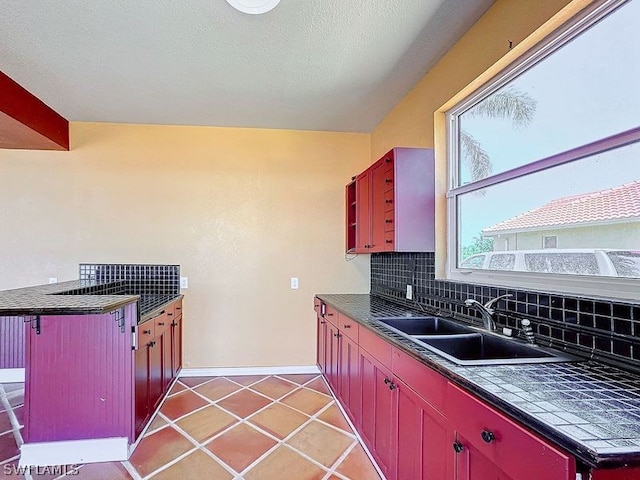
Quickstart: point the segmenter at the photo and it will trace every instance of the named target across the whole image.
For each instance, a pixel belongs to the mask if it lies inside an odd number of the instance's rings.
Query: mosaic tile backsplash
[[[520,328],[520,319],[529,318],[538,342],[585,357],[595,359],[635,371],[640,371],[640,304],[611,300],[506,288],[502,288],[440,280],[435,280],[435,257],[433,253],[382,253],[371,255],[371,293],[408,306],[420,306],[453,314],[458,319],[477,324],[481,322],[479,312],[464,305],[464,299],[472,298],[484,303],[498,295],[511,294],[512,298],[500,301],[496,307],[496,319],[499,327]],[[407,283],[413,285],[414,300],[405,299]]]
[[[79,280],[89,280],[101,283],[110,282],[118,282],[121,288],[120,294],[141,295],[149,294],[164,295],[176,295],[180,293],[180,265],[115,264],[80,264],[79,269]]]

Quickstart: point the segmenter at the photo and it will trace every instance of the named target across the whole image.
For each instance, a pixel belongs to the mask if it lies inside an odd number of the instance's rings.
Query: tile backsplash
[[[583,297],[511,288],[503,288],[441,280],[435,279],[435,257],[433,253],[382,253],[371,255],[371,293],[410,306],[417,304],[424,308],[450,313],[460,320],[481,324],[479,312],[464,305],[464,299],[472,298],[484,303],[498,295],[511,294],[511,298],[500,301],[496,306],[496,319],[499,327],[519,328],[521,319],[526,318],[530,319],[538,342],[585,357],[592,358],[636,371],[640,371],[640,304],[600,298]],[[412,285],[414,301],[405,299],[407,283]]]
[[[180,265],[120,264],[79,264],[79,280],[87,280],[96,281],[100,283],[115,282],[122,285],[122,289],[120,293],[136,295],[154,294],[159,295],[172,295],[180,293]]]

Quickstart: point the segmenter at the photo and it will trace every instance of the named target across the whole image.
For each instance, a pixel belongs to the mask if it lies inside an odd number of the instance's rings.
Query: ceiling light
[[[241,12],[249,14],[262,14],[270,11],[277,6],[280,0],[226,0],[230,5]]]

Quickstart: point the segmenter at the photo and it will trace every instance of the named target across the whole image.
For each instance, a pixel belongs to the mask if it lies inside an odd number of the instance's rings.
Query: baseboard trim
[[[179,372],[179,377],[225,376],[254,375],[273,375],[296,374],[319,374],[321,370],[315,365],[304,365],[302,366],[284,366],[262,367],[225,367],[203,368],[184,368]]]
[[[21,453],[19,466],[53,466],[74,465],[88,463],[119,461],[126,461],[128,457],[128,437],[115,437],[113,438],[78,440],[33,443],[23,444],[20,449]]]
[[[12,368],[10,369],[0,369],[0,383],[25,383],[25,368]]]

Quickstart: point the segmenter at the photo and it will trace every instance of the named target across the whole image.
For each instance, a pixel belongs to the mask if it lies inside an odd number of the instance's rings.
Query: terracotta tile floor
[[[52,480],[57,478],[85,480],[121,480],[130,479],[179,480],[183,479],[234,480],[380,480],[378,473],[332,397],[322,377],[318,375],[279,375],[275,376],[244,376],[179,378],[128,461],[62,467],[64,471],[40,470],[25,475],[16,473],[22,439],[24,384],[0,384],[0,478],[36,480]]]

